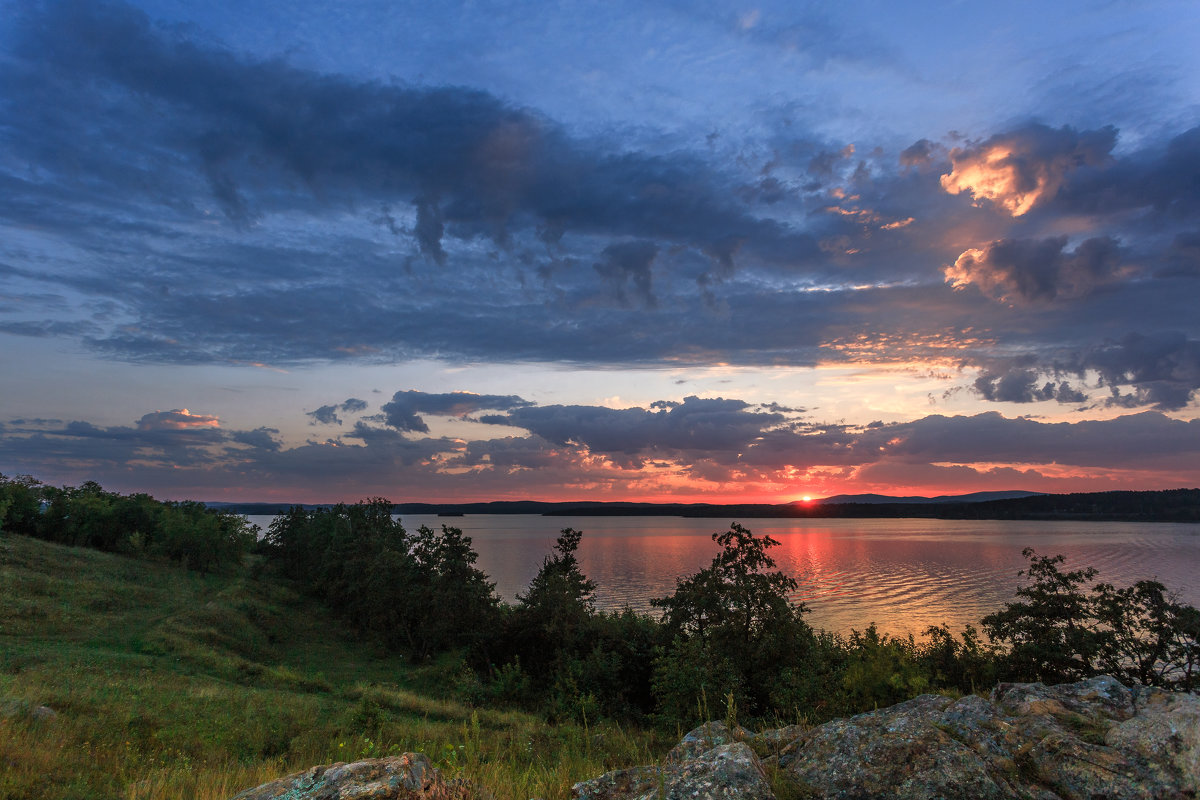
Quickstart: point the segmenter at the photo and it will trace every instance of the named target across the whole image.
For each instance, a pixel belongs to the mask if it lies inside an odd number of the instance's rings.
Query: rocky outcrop
[[[654,798],[775,798],[773,787],[789,796],[828,800],[1190,800],[1200,796],[1200,697],[1140,687],[1131,690],[1108,676],[1049,688],[1041,684],[1000,684],[988,698],[924,695],[899,705],[806,729],[797,726],[751,735],[743,729],[732,733],[721,723],[708,723],[687,735],[661,766],[621,770],[574,786],[576,800],[650,800]]]
[[[1127,688],[1108,676],[1051,687],[1040,684],[1000,684],[988,698],[925,695],[892,707],[808,728],[794,726],[753,734],[742,728],[731,731],[721,722],[710,722],[689,733],[660,764],[619,770],[573,786],[574,800],[776,800],[777,795],[810,800],[1193,800],[1200,798],[1200,697],[1143,687]],[[241,793],[234,800],[467,800],[481,795],[467,784],[445,781],[424,755],[409,753],[398,757],[316,767]]]
[[[478,795],[465,784],[446,781],[425,755],[417,753],[406,753],[399,756],[314,767],[240,793],[232,800],[467,800]]]
[[[706,798],[729,800],[740,798],[747,800],[774,800],[774,795],[761,762],[751,747],[744,742],[736,742],[724,723],[710,722],[688,734],[671,752],[663,765],[613,771],[593,780],[577,783],[571,791],[576,800],[699,800]]]

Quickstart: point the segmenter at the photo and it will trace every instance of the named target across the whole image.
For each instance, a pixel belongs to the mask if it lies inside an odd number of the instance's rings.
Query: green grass
[[[653,733],[610,726],[553,725],[521,712],[471,708],[452,697],[460,666],[452,660],[418,668],[359,639],[317,605],[285,585],[254,577],[251,568],[224,576],[203,576],[171,566],[0,534],[0,798],[7,800],[110,798],[228,798],[243,789],[312,765],[408,751],[426,752],[446,773],[478,782],[502,800],[567,798],[571,784],[614,768],[656,761],[672,742]],[[44,704],[57,714],[52,719],[37,719],[32,710]]]

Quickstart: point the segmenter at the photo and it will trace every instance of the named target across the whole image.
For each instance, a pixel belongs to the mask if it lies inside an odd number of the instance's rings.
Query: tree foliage
[[[244,517],[192,502],[161,502],[146,494],[123,495],[105,490],[96,482],[88,481],[78,487],[50,487],[25,475],[10,480],[0,476],[0,529],[64,544],[132,555],[165,558],[191,569],[206,572],[223,569],[238,564],[255,543],[257,529],[247,523]]]
[[[378,637],[386,645],[406,651],[413,660],[420,661],[455,647],[485,651],[497,627],[500,613],[499,602],[486,575],[474,565],[477,559],[469,538],[458,528],[443,525],[439,532],[423,525],[412,535],[392,515],[392,504],[384,498],[375,498],[355,504],[313,509],[295,507],[275,517],[262,544],[271,563],[361,629]]]
[[[525,694],[540,693],[540,703],[549,716],[585,720],[599,715],[634,717],[651,706],[649,679],[652,654],[659,640],[660,626],[653,620],[627,610],[620,612],[597,612],[594,602],[595,583],[583,573],[577,554],[583,533],[571,528],[562,529],[550,554],[546,556],[530,584],[507,615],[502,640],[495,653],[503,661],[501,691],[506,691],[518,672],[524,679]]]
[[[674,594],[651,602],[663,610],[664,637],[671,643],[662,650],[655,664],[654,685],[664,716],[678,718],[690,716],[697,697],[734,695],[739,707],[757,714],[771,707],[771,697],[781,689],[780,676],[793,672],[802,665],[813,642],[812,631],[802,619],[805,608],[788,600],[798,586],[794,579],[775,569],[776,564],[767,551],[780,543],[768,536],[757,536],[735,521],[727,532],[712,534],[721,549],[709,567],[678,581]]]
[[[1086,584],[1098,575],[1096,569],[1060,570],[1064,556],[1039,556],[1029,547],[1022,552],[1031,564],[1019,573],[1032,581],[1016,590],[1019,600],[984,618],[983,626],[993,640],[1008,645],[1003,659],[1006,670],[1016,679],[1055,682],[1071,681],[1106,672],[1125,682],[1174,687],[1190,691],[1198,685],[1198,661],[1200,657],[1200,610],[1177,602],[1160,582],[1145,579],[1123,589],[1103,582],[1085,591]]]

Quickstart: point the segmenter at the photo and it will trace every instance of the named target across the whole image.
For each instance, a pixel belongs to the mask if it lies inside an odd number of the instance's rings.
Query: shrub
[[[1009,645],[1002,661],[1007,671],[1016,679],[1064,682],[1107,672],[1127,682],[1167,686],[1187,690],[1197,687],[1200,651],[1200,610],[1174,602],[1160,582],[1142,580],[1125,589],[1099,583],[1086,594],[1081,587],[1098,573],[1092,568],[1066,572],[1058,570],[1064,556],[1044,557],[1027,548],[1022,553],[1031,561],[1028,569],[1020,572],[1034,581],[1016,591],[1025,601],[1011,603],[982,621],[991,638]]]
[[[677,582],[675,594],[651,601],[663,610],[665,633],[671,643],[655,661],[654,684],[661,699],[661,713],[678,719],[688,692],[693,698],[716,687],[719,697],[733,692],[738,705],[753,715],[768,711],[781,674],[800,667],[811,650],[814,635],[802,618],[804,606],[792,604],[787,597],[798,588],[795,580],[778,571],[767,551],[780,543],[768,536],[757,537],[741,525],[733,522],[728,532],[713,534],[713,540],[722,548],[710,567]],[[710,681],[726,684],[713,687]]]

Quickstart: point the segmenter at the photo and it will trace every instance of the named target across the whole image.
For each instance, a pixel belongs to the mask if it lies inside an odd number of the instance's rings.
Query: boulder
[[[1006,713],[1015,716],[1049,715],[1059,717],[1070,713],[1108,720],[1126,720],[1135,714],[1134,693],[1113,678],[1105,675],[1074,683],[1049,686],[1039,683],[1023,684],[1001,683],[991,693],[991,701]]]
[[[709,798],[774,799],[773,791],[754,749],[765,755],[783,795],[816,800],[1193,800],[1200,798],[1200,696],[1123,685],[1109,676],[1064,685],[1000,684],[989,697],[925,695],[891,707],[807,728],[796,726],[752,734],[711,721],[687,734],[661,765],[620,770],[574,786],[575,800],[705,800]]]
[[[735,800],[776,800],[759,759],[747,744],[740,742],[726,742],[698,752],[696,743],[706,741],[705,736],[714,732],[710,726],[726,727],[720,723],[707,723],[708,730],[697,729],[685,737],[690,755],[676,755],[677,761],[658,766],[641,767],[611,772],[592,780],[575,784],[571,796],[577,800]]]
[[[821,725],[793,742],[780,764],[809,797],[848,800],[889,797],[898,800],[1036,798],[1043,800],[1141,799],[1178,800],[1197,797],[1200,746],[1200,697],[1151,690],[1131,690],[1110,677],[1104,676],[1077,683],[1050,687],[1039,684],[1000,684],[988,699],[972,696],[956,700],[929,694],[889,708]]]
[[[45,705],[39,705],[31,710],[30,717],[36,721],[47,721],[54,720],[58,715],[53,709]]]
[[[406,753],[398,756],[313,767],[240,793],[232,800],[469,800],[476,795],[467,784],[452,781],[447,782],[424,754]]]
[[[1105,744],[1118,750],[1136,755],[1150,765],[1161,765],[1178,775],[1185,785],[1194,786],[1200,795],[1200,704],[1195,696],[1143,688],[1136,697],[1137,711],[1134,716],[1109,728],[1104,737]]]
[[[735,733],[731,733],[726,725],[722,722],[710,721],[691,731],[668,753],[666,760],[671,763],[681,763],[708,751],[717,746],[730,743],[736,740],[743,740],[751,736],[751,732],[739,726]]]
[[[952,715],[962,716],[962,711],[946,713],[954,703],[950,698],[927,694],[893,707],[818,726],[797,742],[794,756],[785,763],[790,776],[813,796],[825,798],[940,798],[944,800],[998,800],[1017,796],[1005,776],[994,774],[969,740],[961,741],[943,720]]]
[[[47,705],[33,705],[25,701],[17,700],[7,700],[0,704],[0,717],[9,718],[17,718],[24,717],[36,722],[45,722],[55,720],[59,714]]]

